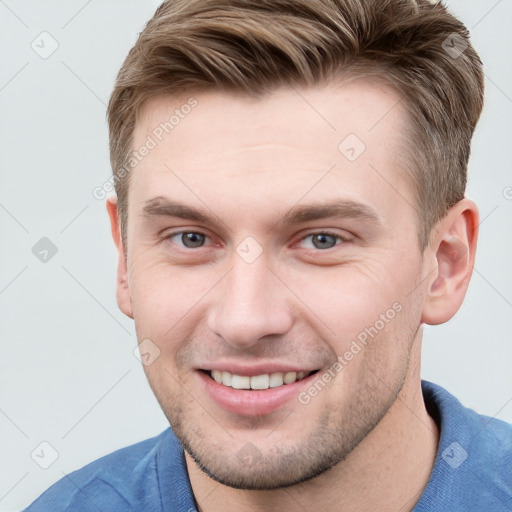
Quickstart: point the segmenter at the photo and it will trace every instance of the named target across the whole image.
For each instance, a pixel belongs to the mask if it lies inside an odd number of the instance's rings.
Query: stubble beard
[[[221,431],[218,441],[204,425],[211,423],[216,428],[222,429],[198,404],[178,392],[172,399],[160,404],[175,434],[186,451],[201,470],[214,480],[232,488],[248,490],[272,490],[292,486],[315,478],[344,460],[379,423],[389,410],[397,398],[405,382],[406,372],[406,367],[392,381],[385,384],[374,372],[367,371],[362,383],[355,388],[356,392],[349,397],[344,407],[333,405],[324,411],[305,432],[308,421],[308,405],[300,405],[282,424],[295,426],[296,437],[291,440],[289,434],[280,440],[278,426],[269,438],[276,441],[262,446],[252,441],[249,429],[246,443],[241,448],[235,444],[227,431]],[[193,419],[199,415],[191,409],[198,411],[201,418]],[[330,383],[335,386],[336,378]]]

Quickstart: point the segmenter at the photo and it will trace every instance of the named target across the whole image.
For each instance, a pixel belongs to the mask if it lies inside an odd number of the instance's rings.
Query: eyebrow
[[[378,226],[382,226],[382,220],[379,214],[372,208],[365,204],[349,200],[339,199],[325,203],[310,205],[296,205],[288,211],[279,215],[271,225],[275,226],[292,225],[329,218],[346,218],[359,219]],[[145,201],[142,211],[142,217],[166,216],[180,218],[212,225],[219,222],[220,217],[214,214],[210,215],[204,211],[164,197],[160,196]]]
[[[326,218],[347,218],[360,219],[373,224],[382,225],[381,218],[375,210],[367,205],[350,200],[339,199],[329,202],[316,205],[298,205],[278,217],[276,221],[276,225],[289,224],[298,224],[310,221],[320,220]]]
[[[188,206],[182,203],[168,199],[162,196],[158,196],[149,200],[145,201],[142,211],[142,217],[167,216],[174,217],[206,223],[213,223],[212,219],[209,215],[202,211]]]

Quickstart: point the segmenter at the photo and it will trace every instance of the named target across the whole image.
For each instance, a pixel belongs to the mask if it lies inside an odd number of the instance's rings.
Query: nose
[[[232,268],[216,288],[208,316],[208,326],[216,335],[221,337],[225,342],[237,348],[248,348],[254,345],[264,338],[270,336],[282,335],[290,329],[293,323],[290,296],[286,293],[287,289],[268,266],[265,258],[261,257],[253,263],[247,263],[234,254]]]

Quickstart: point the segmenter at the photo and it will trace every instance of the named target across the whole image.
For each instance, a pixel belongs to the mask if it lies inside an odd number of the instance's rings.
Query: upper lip
[[[225,363],[219,362],[209,363],[197,369],[210,371],[211,370],[227,371],[232,374],[249,377],[280,372],[284,373],[289,372],[311,372],[317,370],[319,367],[313,368],[308,365],[303,366],[296,364],[272,362],[253,364],[243,364],[225,361]]]

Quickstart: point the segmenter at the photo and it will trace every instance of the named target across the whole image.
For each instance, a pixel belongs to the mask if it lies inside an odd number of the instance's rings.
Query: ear
[[[127,258],[122,239],[117,204],[116,196],[107,198],[106,205],[110,219],[112,236],[118,252],[117,288],[117,298],[118,306],[124,314],[133,319],[133,315],[130,295],[128,283],[127,266]]]
[[[430,252],[431,258],[426,257],[425,261],[430,262],[434,261],[435,269],[429,280],[422,315],[422,322],[431,325],[441,324],[452,318],[461,306],[469,284],[474,264],[478,233],[478,210],[474,202],[469,199],[465,198],[452,207],[434,230],[429,247],[425,250]],[[427,273],[433,269],[425,268]]]

